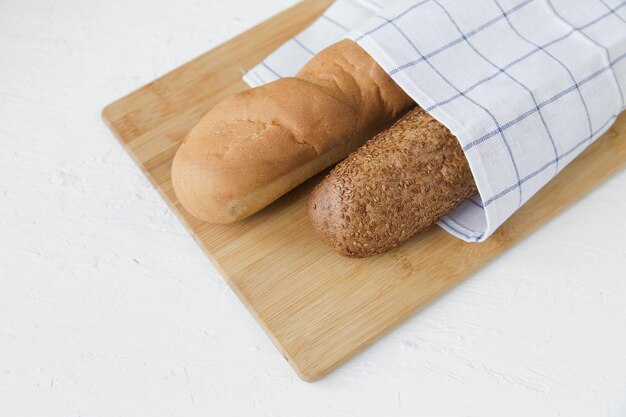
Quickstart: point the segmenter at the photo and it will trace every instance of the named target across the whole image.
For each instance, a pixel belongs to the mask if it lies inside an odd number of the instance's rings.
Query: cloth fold
[[[510,216],[591,143],[609,129],[625,106],[626,84],[626,0],[415,0],[375,1],[337,0],[318,21],[276,51],[245,75],[244,80],[253,87],[280,77],[294,75],[314,53],[347,36],[359,43],[418,104],[451,130],[460,141],[475,178],[479,193],[438,222],[440,226],[463,240],[477,242],[484,241]]]

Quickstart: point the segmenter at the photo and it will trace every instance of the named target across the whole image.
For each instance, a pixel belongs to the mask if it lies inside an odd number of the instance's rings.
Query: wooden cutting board
[[[282,43],[306,27],[330,4],[331,0],[307,0],[173,71],[108,106],[103,113],[104,119],[129,153],[185,225],[243,302],[301,378],[312,382],[330,371],[513,245],[626,166],[626,116],[620,117],[612,129],[588,149],[519,211],[486,244],[464,243],[435,227],[387,254],[363,260],[353,260],[338,256],[314,237],[306,212],[306,197],[319,176],[298,188],[252,218],[235,225],[214,225],[195,220],[180,205],[172,189],[170,178],[171,161],[182,137],[214,104],[226,96],[246,88],[241,79],[241,69],[252,67]]]

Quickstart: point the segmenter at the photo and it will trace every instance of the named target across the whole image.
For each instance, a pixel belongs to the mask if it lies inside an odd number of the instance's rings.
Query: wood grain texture
[[[307,0],[108,106],[103,113],[104,119],[136,162],[149,178],[302,379],[313,381],[323,376],[536,229],[626,166],[626,117],[621,116],[611,130],[589,148],[520,210],[484,244],[469,244],[452,237],[438,228],[432,228],[399,248],[383,255],[363,260],[348,259],[337,255],[314,236],[306,211],[306,198],[319,176],[304,184],[256,215],[237,225],[212,225],[195,220],[180,206],[172,190],[169,171],[174,152],[185,133],[218,101],[227,95],[246,88],[241,79],[240,68],[250,68],[275,48],[309,24],[330,4],[331,0]]]

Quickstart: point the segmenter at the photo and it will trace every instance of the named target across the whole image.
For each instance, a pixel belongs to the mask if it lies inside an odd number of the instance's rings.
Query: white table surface
[[[315,385],[300,381],[101,121],[99,112],[108,103],[295,3],[291,0],[245,0],[181,2],[177,0],[1,0],[0,5],[0,373],[0,416],[429,416],[454,417],[477,416],[626,416],[626,171],[617,176],[441,299]]]

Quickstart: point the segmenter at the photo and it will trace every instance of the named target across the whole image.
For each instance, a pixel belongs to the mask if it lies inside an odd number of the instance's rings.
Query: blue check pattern
[[[483,241],[532,196],[591,143],[609,128],[624,108],[624,89],[626,85],[626,1],[596,0],[400,0],[387,7],[349,35],[372,55],[406,92],[457,136],[470,163],[480,194],[466,202],[439,223],[443,228],[468,241]]]
[[[387,1],[369,8],[369,17],[361,22],[348,36],[361,44],[415,101],[451,130],[460,141],[480,192],[439,222],[440,226],[466,241],[483,242],[507,219],[562,169],[612,125],[625,106],[626,84],[626,0],[405,0]],[[310,56],[322,48],[320,44],[310,47],[316,32],[323,38],[316,23],[289,43]],[[342,13],[319,20],[336,20],[338,32],[355,26],[341,19]],[[266,67],[264,74],[279,75],[275,67],[285,68],[275,56],[287,55],[285,47],[275,53],[272,73]],[[334,6],[339,6],[346,0],[338,0]]]

